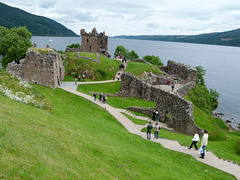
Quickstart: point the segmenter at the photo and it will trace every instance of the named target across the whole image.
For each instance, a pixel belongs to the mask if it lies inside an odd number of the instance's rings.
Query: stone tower
[[[95,27],[94,27],[92,31],[93,32],[88,33],[83,29],[82,28],[80,32],[81,36],[81,44],[82,52],[88,52],[104,54],[106,57],[108,54],[108,36],[105,35],[105,32],[97,33],[97,31]]]

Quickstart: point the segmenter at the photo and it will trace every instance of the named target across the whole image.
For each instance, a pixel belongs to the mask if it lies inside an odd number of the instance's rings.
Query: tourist
[[[93,94],[94,98],[94,101],[96,101],[96,93]]]
[[[104,95],[103,96],[103,104],[107,103],[106,102],[106,99]]]
[[[57,78],[58,86],[60,86],[60,81],[58,75]]]
[[[115,80],[115,73],[113,76],[113,80]]]
[[[102,93],[100,93],[99,97],[99,101],[103,100],[102,99]]]
[[[194,135],[194,136],[192,140],[192,143],[188,149],[191,149],[194,144],[196,150],[198,150],[198,147],[196,145],[199,140],[200,140],[199,137],[199,136],[195,130]]]
[[[151,121],[150,121],[147,127],[147,139],[150,140],[151,140],[151,132],[153,127],[151,123]]]
[[[155,108],[152,113],[152,120],[155,120],[156,112]]]
[[[172,92],[173,92],[175,85],[174,87],[174,83],[171,87],[172,88]]]
[[[156,121],[160,122],[159,121],[159,115],[157,110],[155,111],[155,115]]]
[[[77,78],[75,78],[75,85],[77,85]]]
[[[205,157],[205,149],[208,143],[208,139],[209,135],[207,133],[209,132],[206,130],[203,131],[204,134],[201,141],[202,154],[201,154],[200,158],[204,159]]]
[[[120,64],[119,67],[119,71],[121,71],[122,66],[121,65],[123,64]]]
[[[82,76],[83,80],[84,83],[85,76],[84,73]]]
[[[81,75],[79,73],[78,80],[79,81],[81,81]]]
[[[159,123],[156,123],[154,129],[154,138],[158,139],[159,130],[161,129],[160,125],[157,124]]]

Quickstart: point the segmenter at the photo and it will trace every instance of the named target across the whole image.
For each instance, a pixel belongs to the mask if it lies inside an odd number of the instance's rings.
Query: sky
[[[16,7],[33,14],[48,17],[60,23],[73,31],[79,35],[80,33],[80,29],[84,29],[89,33],[95,26],[98,32],[105,31],[107,36],[126,35],[193,35],[214,32],[221,32],[240,28],[240,0],[127,0],[105,0],[101,1],[93,0],[14,0],[2,0],[1,2],[11,6]]]

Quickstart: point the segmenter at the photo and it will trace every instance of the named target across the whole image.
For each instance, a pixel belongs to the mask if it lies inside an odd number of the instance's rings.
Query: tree
[[[163,64],[160,59],[159,56],[157,56],[151,55],[153,56],[149,55],[147,55],[143,57],[143,59],[152,64],[156,65],[163,66]]]
[[[127,56],[129,52],[124,46],[120,45],[116,47],[114,54],[115,57],[121,54],[123,56],[127,57]]]
[[[130,60],[139,58],[138,54],[133,50],[132,51],[128,53],[127,58],[130,59]]]
[[[201,65],[199,65],[195,67],[197,71],[197,76],[196,83],[197,83],[201,85],[205,86],[205,80],[203,76],[205,75],[206,71],[206,69],[205,71]]]
[[[8,63],[12,62],[13,60],[17,61],[25,57],[26,55],[27,49],[32,46],[31,40],[32,34],[28,31],[26,27],[13,28],[9,30],[9,29],[6,28],[1,26],[0,29],[0,54],[3,56],[2,61],[2,65],[4,68],[6,67]]]

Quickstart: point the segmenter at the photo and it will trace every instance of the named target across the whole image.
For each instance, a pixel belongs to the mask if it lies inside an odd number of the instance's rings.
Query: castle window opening
[[[90,47],[90,52],[91,50],[91,45]]]
[[[87,42],[88,44],[88,40],[87,38]]]

